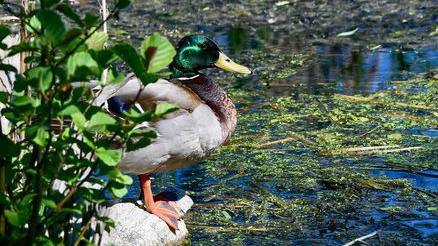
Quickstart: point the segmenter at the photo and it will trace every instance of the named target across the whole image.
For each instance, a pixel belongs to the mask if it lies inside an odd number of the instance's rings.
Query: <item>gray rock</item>
[[[137,200],[137,204],[131,203],[119,203],[105,209],[104,213],[115,221],[115,227],[109,233],[103,232],[101,245],[121,245],[125,246],[144,245],[180,245],[188,236],[188,231],[183,220],[178,221],[178,227],[179,229],[174,232],[171,231],[165,222],[158,218],[158,217],[147,212],[141,207],[141,202]],[[181,215],[187,212],[193,204],[192,199],[186,195],[176,201],[176,203],[181,207]]]

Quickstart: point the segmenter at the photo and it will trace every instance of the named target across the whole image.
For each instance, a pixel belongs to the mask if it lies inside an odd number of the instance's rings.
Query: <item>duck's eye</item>
[[[207,49],[207,44],[205,43],[200,43],[199,46],[201,49]]]

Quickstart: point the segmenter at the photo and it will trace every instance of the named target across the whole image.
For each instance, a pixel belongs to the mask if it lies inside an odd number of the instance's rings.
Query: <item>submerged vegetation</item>
[[[421,228],[416,231],[407,229],[414,226],[402,221],[426,219],[423,226],[435,227],[433,221],[426,221],[437,216],[436,187],[417,187],[405,178],[389,178],[378,174],[385,171],[435,177],[438,166],[436,161],[438,144],[437,139],[427,135],[426,130],[438,127],[437,101],[438,80],[431,78],[418,78],[394,83],[394,88],[364,97],[339,95],[319,96],[302,93],[292,96],[272,96],[255,105],[246,100],[247,93],[240,90],[233,90],[232,95],[240,104],[240,127],[232,143],[224,147],[199,170],[204,178],[213,177],[219,182],[203,181],[191,181],[199,184],[190,186],[199,187],[193,195],[202,197],[190,215],[189,221],[194,237],[201,231],[214,238],[226,237],[247,242],[268,242],[290,240],[296,241],[312,239],[319,243],[341,242],[361,236],[376,230],[382,230],[379,240],[389,243],[406,243],[421,239]]]

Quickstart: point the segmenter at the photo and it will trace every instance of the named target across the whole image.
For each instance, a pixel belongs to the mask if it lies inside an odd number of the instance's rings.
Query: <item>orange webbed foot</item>
[[[152,214],[156,215],[158,217],[164,221],[171,229],[176,230],[178,229],[178,220],[182,218],[181,217],[178,212],[170,202],[162,201],[157,201],[151,206],[147,207],[145,206],[146,210]]]
[[[156,202],[161,201],[166,202],[174,208],[180,214],[182,214],[182,211],[178,204],[175,202],[178,200],[178,196],[176,193],[167,191],[164,191],[154,196],[154,201]]]
[[[150,213],[155,215],[164,221],[171,229],[176,230],[178,229],[178,221],[181,217],[178,212],[180,209],[175,202],[176,195],[170,195],[173,193],[166,192],[158,195],[154,197],[152,193],[151,184],[151,180],[148,174],[143,174],[139,175],[140,181],[140,185],[142,189],[144,202],[144,208]]]

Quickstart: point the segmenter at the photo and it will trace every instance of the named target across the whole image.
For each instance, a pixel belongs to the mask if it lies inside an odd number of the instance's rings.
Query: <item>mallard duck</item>
[[[161,79],[154,83],[147,85],[138,96],[135,106],[141,110],[145,110],[156,104],[164,102],[176,104],[179,109],[155,122],[146,123],[141,127],[154,129],[158,136],[149,146],[133,151],[124,153],[123,159],[119,166],[120,170],[125,173],[135,174],[139,176],[143,199],[145,209],[163,220],[171,229],[177,229],[177,223],[180,218],[174,203],[159,195],[154,197],[151,188],[150,173],[173,170],[197,163],[208,156],[211,152],[227,140],[236,127],[236,109],[232,101],[224,90],[217,83],[200,73],[202,69],[216,67],[229,71],[242,74],[248,74],[252,72],[246,67],[235,63],[220,50],[217,44],[207,37],[200,35],[191,35],[181,39],[177,46],[177,52],[169,68],[172,73],[170,81]],[[128,108],[140,90],[141,82],[132,75],[127,80],[124,85],[113,92],[107,102],[109,109],[115,113],[119,113]]]

